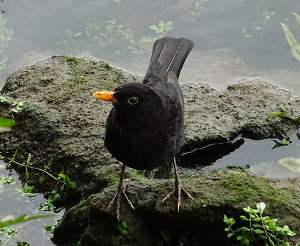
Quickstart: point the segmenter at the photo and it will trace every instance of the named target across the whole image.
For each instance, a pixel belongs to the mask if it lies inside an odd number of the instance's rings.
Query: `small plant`
[[[164,21],[160,20],[158,23],[148,26],[150,32],[145,34],[139,34],[134,27],[119,23],[117,20],[112,19],[99,23],[92,23],[88,22],[80,31],[65,30],[65,38],[57,43],[61,50],[62,47],[64,52],[72,53],[80,51],[90,51],[97,56],[102,57],[111,57],[108,59],[118,59],[122,56],[127,58],[132,56],[141,55],[150,52],[153,42],[158,38],[165,36],[170,31],[174,29],[173,21]],[[86,40],[90,40],[90,42],[86,42]]]
[[[0,96],[0,103],[7,103],[7,98],[3,96]]]
[[[192,17],[196,17],[200,16],[202,11],[205,7],[205,6],[208,2],[208,0],[197,0],[194,4],[193,8],[190,10],[190,14]]]
[[[7,168],[9,168],[13,165],[17,165],[19,167],[23,167],[25,170],[25,180],[28,181],[30,176],[30,170],[34,170],[42,174],[39,179],[39,183],[44,183],[47,176],[56,182],[55,187],[51,192],[48,197],[47,203],[41,203],[39,209],[43,211],[49,211],[54,210],[55,206],[54,205],[55,202],[61,199],[62,195],[66,195],[66,193],[70,190],[76,189],[77,185],[76,182],[72,181],[69,176],[62,171],[56,176],[50,173],[50,168],[52,164],[52,161],[49,161],[45,166],[44,164],[44,169],[32,166],[32,155],[29,153],[25,162],[21,163],[16,160],[18,150],[16,150],[12,158],[8,158],[0,155],[0,158],[6,160],[8,163]],[[29,185],[26,182],[22,188],[16,190],[30,197],[35,196],[34,191],[34,187]]]
[[[25,241],[21,242],[17,242],[17,246],[29,246],[31,245],[27,242],[23,242]]]
[[[21,189],[17,188],[16,191],[20,192],[21,194],[26,196],[29,197],[35,197],[36,195],[34,187],[29,185],[26,182],[22,187]]]
[[[280,140],[276,140],[276,139],[273,140],[275,144],[274,144],[272,148],[274,149],[277,148],[284,146],[287,146],[291,143],[293,142],[287,137],[288,138],[284,138]]]
[[[288,26],[283,23],[281,23],[282,28],[286,39],[290,47],[290,50],[292,54],[295,58],[296,59],[300,62],[300,44],[298,40],[295,37],[288,27]],[[298,26],[300,27],[300,15],[299,15],[296,13],[292,13],[293,16]]]
[[[0,246],[2,246],[6,245],[9,240],[14,237],[17,233],[18,232],[16,228],[1,228],[0,231],[1,240],[0,241]]]
[[[286,241],[287,238],[295,236],[295,234],[286,224],[282,227],[278,225],[278,219],[272,218],[263,214],[266,206],[264,202],[256,203],[256,208],[247,207],[242,209],[246,214],[240,216],[240,221],[237,221],[241,224],[240,228],[235,226],[237,222],[234,218],[230,218],[226,215],[224,215],[225,229],[228,238],[235,238],[241,246],[255,245],[276,246],[288,246],[290,245],[288,241]],[[237,228],[233,228],[234,226]]]
[[[165,35],[164,34],[172,30],[173,30],[173,22],[171,21],[163,22],[165,21],[159,21],[157,24],[151,25],[148,27],[161,37]]]
[[[10,176],[3,176],[1,177],[0,178],[0,185],[4,185],[15,184],[14,178]]]
[[[18,113],[22,111],[24,109],[25,105],[25,101],[14,101],[12,104],[13,108],[10,110],[13,112]]]
[[[48,233],[51,235],[53,235],[55,227],[55,225],[53,224],[44,224],[44,228],[47,232]]]

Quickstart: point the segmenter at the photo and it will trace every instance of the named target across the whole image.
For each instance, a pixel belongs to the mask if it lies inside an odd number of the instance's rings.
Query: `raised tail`
[[[168,37],[167,37],[156,40],[154,43],[152,51],[152,54],[147,72],[144,79],[144,83],[155,80],[165,80],[169,72],[174,72],[178,78],[184,63],[188,55],[193,47],[193,42],[187,39],[183,38],[177,38],[179,39]]]

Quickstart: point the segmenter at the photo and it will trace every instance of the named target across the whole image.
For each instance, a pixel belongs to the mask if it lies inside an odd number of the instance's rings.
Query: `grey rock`
[[[26,161],[28,154],[32,155],[32,167],[42,168],[51,163],[49,172],[56,175],[63,170],[78,185],[75,190],[65,192],[62,204],[75,207],[68,210],[55,233],[55,240],[65,245],[68,240],[75,241],[80,239],[88,245],[113,243],[120,244],[120,240],[126,245],[134,245],[132,240],[119,234],[123,229],[118,226],[112,215],[103,205],[110,199],[118,179],[119,163],[105,150],[103,142],[105,120],[112,105],[97,101],[90,95],[93,91],[103,89],[113,89],[123,83],[141,81],[141,78],[112,67],[106,63],[90,61],[71,57],[52,57],[32,66],[16,72],[9,76],[1,93],[9,100],[0,104],[1,113],[15,118],[17,123],[12,131],[0,134],[0,152],[7,157],[11,157],[17,152],[14,159],[20,162]],[[222,213],[240,213],[242,206],[253,204],[262,200],[269,201],[271,205],[280,200],[270,212],[299,227],[299,208],[294,199],[299,196],[294,185],[281,197],[281,191],[276,191],[272,185],[253,176],[252,181],[259,182],[253,192],[250,183],[243,172],[232,173],[226,170],[223,174],[213,172],[185,180],[186,186],[195,196],[195,206],[188,202],[184,205],[180,215],[174,213],[172,206],[166,209],[160,204],[161,198],[171,187],[171,180],[145,179],[144,174],[128,168],[125,176],[133,180],[129,188],[137,210],[137,215],[127,210],[122,211],[131,231],[130,238],[136,238],[137,242],[145,238],[145,245],[161,242],[172,244],[172,242],[192,242],[189,237],[199,240],[194,230],[191,236],[183,233],[183,238],[173,237],[178,234],[180,228],[192,226],[190,222],[196,220],[205,227],[213,220],[212,225],[221,226],[219,220]],[[182,84],[186,104],[185,113],[185,123],[186,141],[182,151],[187,151],[210,144],[228,141],[239,135],[255,139],[284,136],[296,128],[288,122],[268,118],[271,112],[285,110],[292,116],[300,115],[300,100],[291,98],[290,93],[261,80],[251,80],[232,85],[222,92],[217,91],[204,84]],[[57,186],[57,182],[48,178],[46,183],[39,184],[40,172],[32,170],[30,181],[43,191],[50,191]],[[171,232],[160,227],[157,232],[146,230],[146,218],[155,224],[155,219],[167,228],[174,226],[175,230]],[[19,112],[12,112],[16,100],[26,102],[24,109]],[[289,205],[289,211],[285,217],[279,208]],[[228,177],[237,183],[223,187]],[[20,173],[24,177],[24,168],[13,165]],[[77,204],[79,199],[83,199],[83,203]],[[246,188],[241,189],[245,182]],[[145,216],[145,221],[139,216]],[[265,194],[264,189],[270,191]]]

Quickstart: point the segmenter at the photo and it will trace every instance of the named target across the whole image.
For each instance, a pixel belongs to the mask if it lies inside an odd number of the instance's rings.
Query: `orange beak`
[[[97,99],[107,101],[111,101],[109,102],[115,103],[117,102],[116,98],[114,96],[114,92],[112,91],[97,91],[93,93],[93,96]]]

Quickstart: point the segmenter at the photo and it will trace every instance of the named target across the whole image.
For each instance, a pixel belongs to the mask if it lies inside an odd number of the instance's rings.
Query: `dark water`
[[[44,246],[53,245],[50,239],[50,235],[44,228],[45,225],[56,224],[57,219],[61,217],[62,213],[46,212],[40,211],[39,208],[41,203],[45,203],[46,201],[42,194],[36,194],[32,197],[21,192],[20,190],[22,187],[21,181],[18,179],[18,175],[13,171],[9,171],[5,169],[6,164],[0,161],[0,219],[10,216],[17,217],[26,214],[26,215],[39,214],[49,214],[54,216],[52,217],[35,220],[22,224],[16,226],[15,228],[17,232],[15,236],[10,238],[5,237],[0,232],[0,239],[5,246],[15,246],[17,241],[25,241],[29,243],[33,246]],[[9,179],[13,179],[11,184],[4,184],[1,180],[5,177]]]
[[[255,173],[263,176],[275,178],[291,178],[300,176],[300,141],[297,136],[290,138],[291,142],[288,146],[275,147],[275,142],[271,139],[254,140],[245,138],[239,137],[229,142],[211,145],[185,153],[181,156],[181,160],[185,163],[184,167],[192,167],[196,170],[205,169],[211,170],[212,169],[218,169],[232,166],[233,167],[238,166],[248,168]]]
[[[79,55],[110,61],[117,65],[133,72],[143,74],[147,66],[152,40],[162,35],[183,36],[191,39],[195,42],[195,47],[182,73],[182,81],[206,82],[218,88],[223,88],[229,83],[243,77],[263,77],[285,88],[289,88],[296,94],[300,94],[299,84],[300,68],[299,63],[292,57],[280,26],[281,21],[288,24],[293,33],[300,38],[300,31],[290,13],[300,11],[300,2],[296,0],[268,0],[259,2],[242,0],[229,0],[225,1],[211,0],[188,0],[184,1],[172,0],[153,1],[141,0],[89,0],[85,1],[71,0],[7,0],[2,4],[3,15],[7,20],[7,28],[13,31],[12,40],[8,42],[8,47],[5,52],[9,72],[34,62],[45,57],[56,54]],[[166,23],[171,20],[171,27],[161,29],[162,33],[157,33],[150,28],[151,25],[158,25],[159,21]]]
[[[292,12],[300,11],[300,0],[267,0],[263,1],[229,0],[225,1],[213,0],[164,0],[160,1],[138,0],[88,0],[84,1],[74,0],[5,0],[0,5],[2,12],[0,22],[0,78],[3,82],[8,74],[20,68],[52,55],[73,55],[105,60],[134,73],[144,74],[148,63],[151,44],[156,38],[166,35],[187,37],[194,41],[195,47],[183,70],[181,80],[191,82],[205,82],[221,90],[228,84],[245,77],[261,77],[271,81],[275,84],[292,91],[292,95],[300,95],[299,79],[300,75],[300,65],[292,56],[279,24],[285,22],[300,40],[300,32],[291,16]],[[299,141],[295,140],[290,146],[272,149],[273,144],[272,140],[264,140],[256,141],[245,139],[243,143],[239,142],[232,146],[225,145],[223,151],[231,154],[221,157],[216,155],[214,168],[226,165],[250,165],[252,170],[260,174],[275,177],[292,177],[300,174],[293,172],[279,164],[280,159],[288,157],[300,158],[299,150]],[[0,207],[0,218],[10,214],[17,215],[36,212],[40,202],[45,199],[40,195],[33,198],[22,197],[15,190],[15,186],[9,185],[1,188]],[[35,221],[23,225],[17,236],[32,243],[32,245],[52,245],[43,228],[44,221]],[[2,167],[0,177],[8,174]],[[192,164],[198,163],[196,158]],[[16,245],[12,241],[9,245]],[[17,180],[17,186],[21,185]]]

